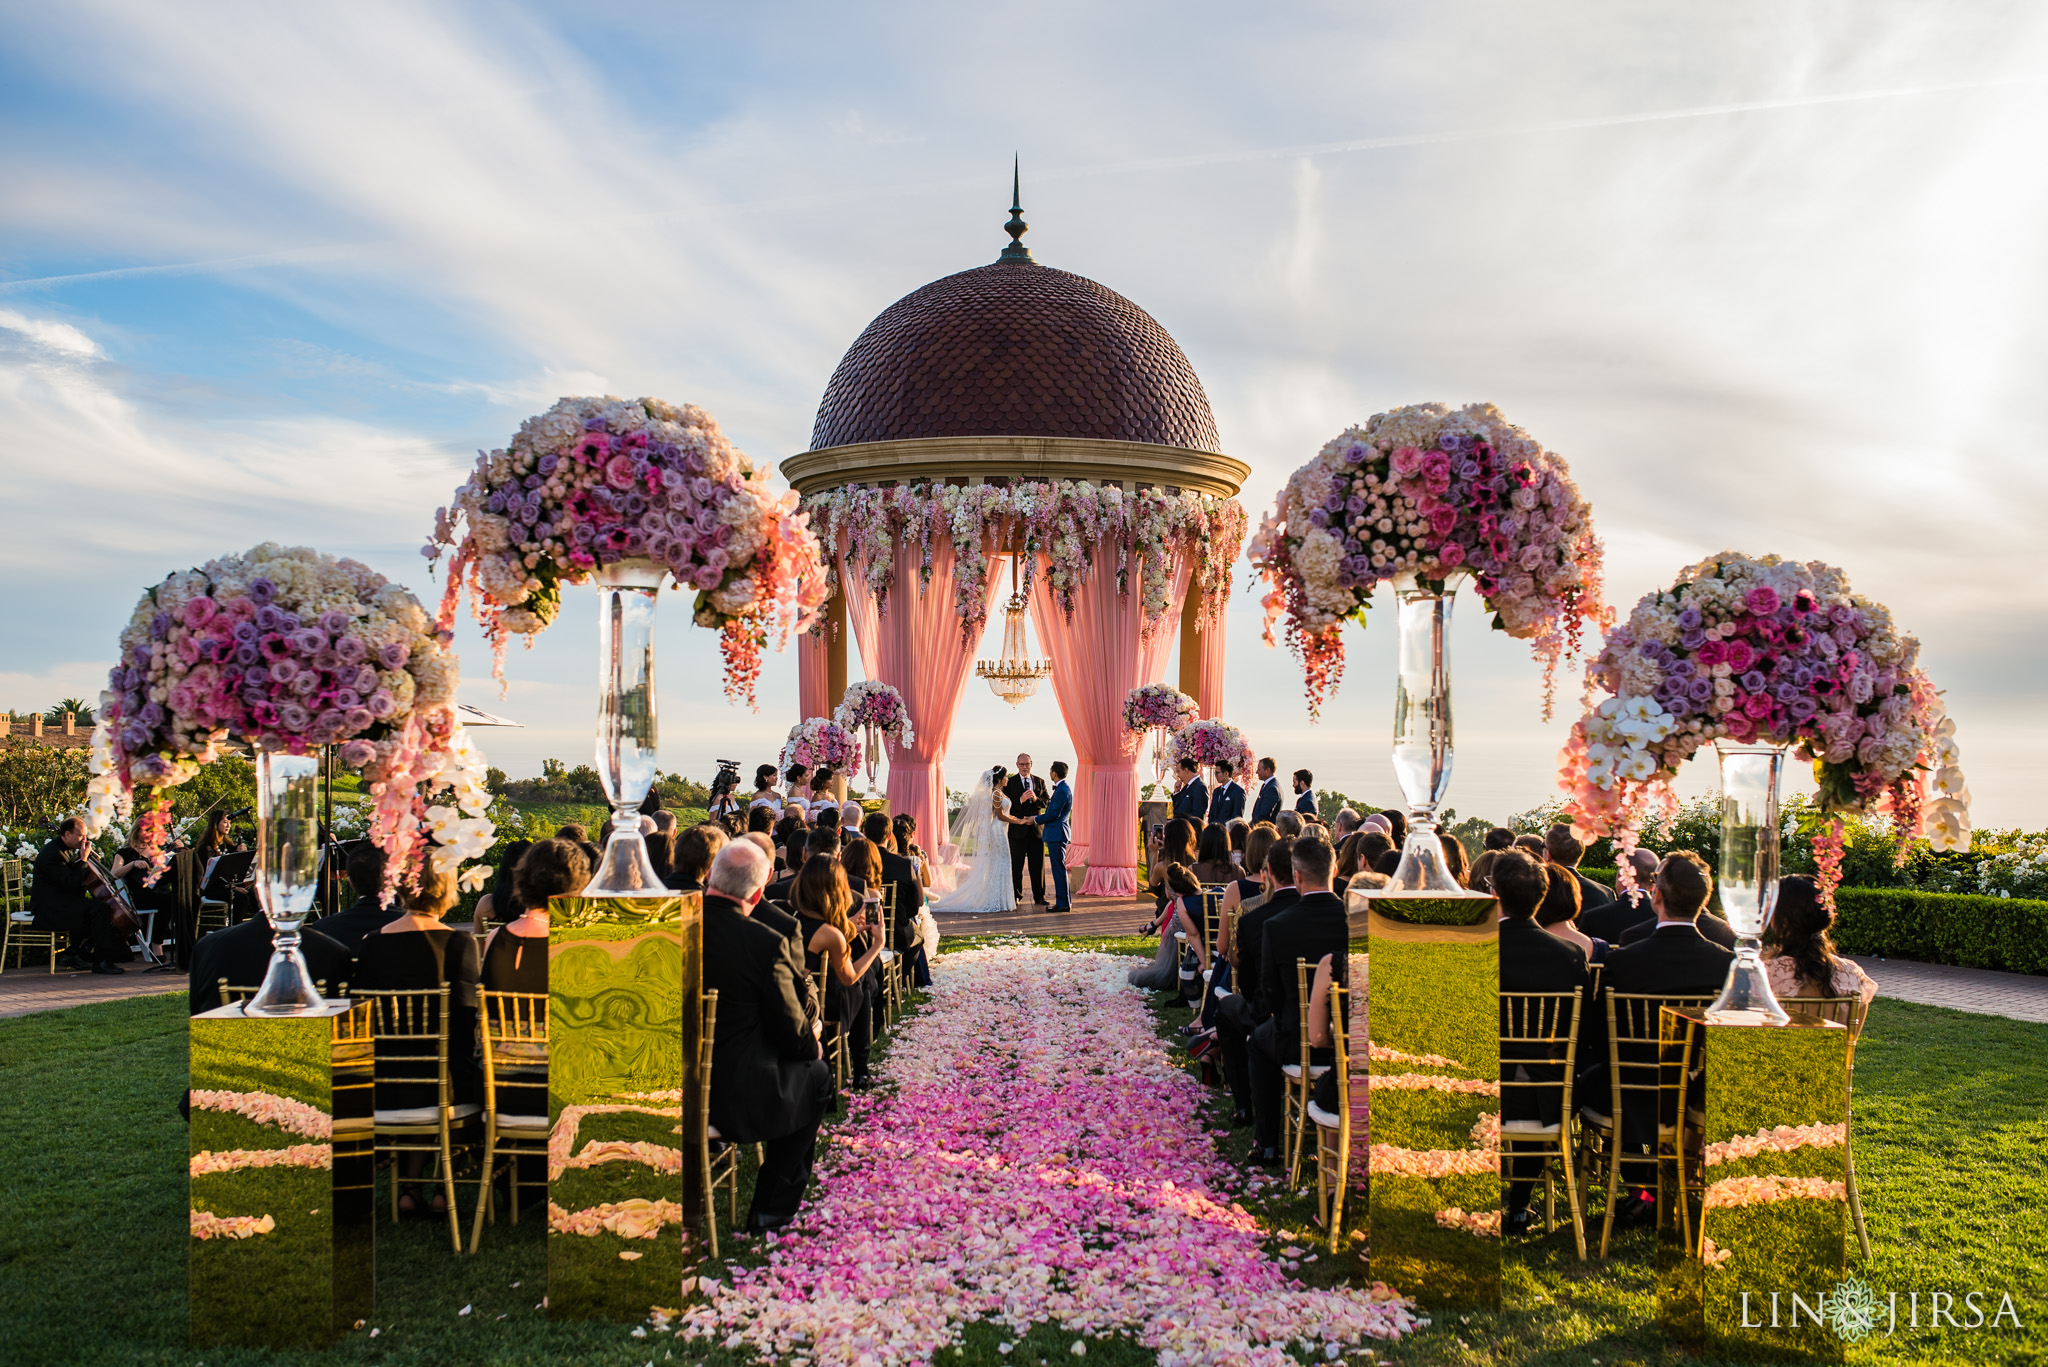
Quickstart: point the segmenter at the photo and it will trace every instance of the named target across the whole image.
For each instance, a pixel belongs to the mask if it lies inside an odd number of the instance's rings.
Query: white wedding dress
[[[985,914],[1015,910],[1016,902],[1012,886],[1007,826],[996,813],[1008,811],[1008,798],[993,789],[993,768],[979,775],[951,832],[952,842],[958,846],[958,858],[966,864],[953,891],[933,900],[930,910],[939,914]]]

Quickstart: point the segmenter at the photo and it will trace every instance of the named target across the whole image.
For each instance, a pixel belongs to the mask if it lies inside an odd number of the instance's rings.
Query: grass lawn
[[[185,1348],[186,1130],[175,1109],[185,1072],[186,1028],[181,995],[0,1020],[0,1150],[8,1165],[0,1194],[0,1360],[8,1363],[269,1364],[641,1364],[741,1360],[611,1325],[548,1323],[538,1306],[544,1287],[544,1227],[537,1214],[489,1228],[480,1256],[451,1256],[445,1223],[378,1224],[378,1337],[351,1333],[331,1353],[189,1350]],[[1882,1292],[2010,1291],[2026,1330],[1921,1332],[1858,1345],[1851,1363],[2048,1363],[2048,1173],[2042,1157],[2048,1138],[2048,1028],[1886,1001],[1875,1006],[1856,1069],[1856,1153],[1875,1254],[1850,1266]],[[1429,1332],[1379,1351],[1378,1361],[1405,1364],[1699,1364],[1654,1327],[1653,1246],[1648,1231],[1631,1233],[1608,1264],[1576,1262],[1568,1232],[1530,1243],[1525,1259],[1508,1259],[1507,1312],[1443,1312]],[[1002,1356],[996,1329],[970,1326],[964,1352],[940,1363],[1024,1365],[1064,1361],[1072,1336],[1044,1326]],[[1317,1248],[1311,1197],[1277,1196],[1252,1204],[1281,1246]],[[1356,1254],[1317,1252],[1298,1275],[1325,1284],[1361,1271]],[[1149,1363],[1143,1349],[1096,1340],[1089,1362]],[[1229,1107],[1219,1094],[1209,1117],[1224,1129]],[[1233,1155],[1248,1147],[1248,1130],[1223,1141]],[[1186,1015],[1163,1010],[1162,1032]]]

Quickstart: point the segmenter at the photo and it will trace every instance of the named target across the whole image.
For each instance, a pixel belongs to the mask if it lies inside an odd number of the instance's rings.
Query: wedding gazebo
[[[811,448],[781,464],[823,539],[836,581],[825,624],[799,643],[800,714],[828,717],[847,687],[847,637],[856,644],[864,673],[899,689],[915,724],[916,744],[894,756],[887,789],[891,809],[912,813],[927,843],[943,840],[947,813],[942,762],[997,585],[1014,560],[1075,752],[1075,825],[1067,862],[1088,865],[1079,893],[1124,896],[1137,890],[1137,756],[1123,730],[1122,703],[1131,687],[1164,680],[1178,639],[1177,683],[1209,717],[1221,712],[1224,675],[1223,613],[1246,525],[1237,495],[1249,467],[1223,453],[1206,395],[1181,348],[1142,308],[1092,280],[1038,264],[1020,240],[1027,228],[1015,201],[998,261],[942,278],[906,295],[879,315],[844,354],[818,409]]]

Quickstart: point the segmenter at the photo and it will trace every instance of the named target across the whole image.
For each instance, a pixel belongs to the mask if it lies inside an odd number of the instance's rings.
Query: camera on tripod
[[[714,804],[734,791],[739,781],[739,762],[719,758],[716,762],[718,767],[717,772],[710,786],[710,800]]]

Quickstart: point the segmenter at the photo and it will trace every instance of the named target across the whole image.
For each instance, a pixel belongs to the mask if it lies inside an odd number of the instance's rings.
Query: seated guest
[[[911,982],[917,986],[930,985],[930,975],[923,942],[916,929],[918,913],[924,902],[924,887],[916,862],[890,848],[896,827],[886,813],[868,813],[862,820],[862,831],[867,841],[878,854],[878,873],[882,884],[895,888],[891,932],[893,948],[905,955]]]
[[[1604,939],[1618,945],[1629,930],[1638,925],[1649,926],[1655,918],[1650,899],[1650,888],[1654,881],[1659,860],[1657,854],[1639,847],[1630,854],[1636,885],[1630,894],[1584,912],[1579,921],[1579,927],[1587,935]]]
[[[1397,871],[1401,858],[1401,850],[1391,847],[1378,857],[1372,871],[1383,876],[1390,877]]]
[[[1547,858],[1547,848],[1543,837],[1532,834],[1517,835],[1513,843],[1513,847],[1529,852],[1541,861]]]
[[[1246,841],[1242,871],[1226,888],[1219,910],[1220,920],[1218,952],[1224,961],[1217,970],[1225,976],[1218,981],[1219,988],[1228,984],[1235,922],[1240,911],[1251,898],[1261,895],[1264,889],[1261,875],[1270,846],[1278,837],[1277,829],[1269,822],[1260,822],[1251,828]]]
[[[1782,999],[1792,997],[1860,997],[1866,1008],[1877,993],[1879,987],[1856,963],[1837,954],[1829,932],[1836,915],[1820,901],[1818,883],[1806,875],[1792,875],[1780,879],[1773,916],[1766,932],[1765,968],[1773,993]]]
[[[1494,827],[1489,830],[1484,838],[1483,850],[1473,861],[1468,886],[1478,890],[1491,890],[1487,878],[1495,857],[1499,851],[1511,848],[1514,843],[1514,832],[1504,827]]]
[[[1229,882],[1237,876],[1237,867],[1230,859],[1229,833],[1226,826],[1212,822],[1203,828],[1197,842],[1197,858],[1192,868],[1195,878],[1202,884],[1211,886]]]
[[[1159,928],[1159,947],[1153,964],[1129,969],[1126,979],[1131,986],[1162,992],[1178,992],[1180,985],[1181,940],[1176,938],[1176,930],[1185,933],[1189,947],[1198,947],[1199,957],[1207,959],[1202,930],[1202,884],[1185,864],[1170,863],[1160,872],[1160,883],[1168,898],[1168,910],[1161,918]]]
[[[856,921],[848,917],[855,904],[841,864],[821,855],[808,859],[793,889],[792,905],[802,926],[806,971],[814,977],[822,967],[826,972],[827,988],[823,1003],[824,1019],[845,1032],[851,1057],[854,1087],[865,1089],[868,1080],[873,1005],[880,992],[880,976],[874,969],[884,948],[878,920],[866,912]]]
[[[879,908],[883,901],[881,859],[876,847],[857,831],[848,839],[842,831],[842,842],[838,858],[847,875],[850,889],[858,884],[861,890],[854,894],[857,900],[871,908]]]
[[[1298,811],[1283,811],[1274,820],[1277,834],[1282,838],[1292,839],[1300,835],[1304,827],[1304,815]],[[1313,814],[1308,815],[1312,820]]]
[[[776,810],[766,805],[758,804],[750,807],[747,822],[747,833],[771,833],[778,819]]]
[[[1297,963],[1314,964],[1326,955],[1333,956],[1337,981],[1348,987],[1348,920],[1344,904],[1330,889],[1335,850],[1321,835],[1306,835],[1292,843],[1290,858],[1299,898],[1264,922],[1260,954],[1261,996],[1268,1017],[1251,1032],[1248,1057],[1255,1123],[1253,1161],[1260,1166],[1277,1167],[1283,1160],[1279,1149],[1284,1087],[1283,1065],[1299,1062],[1301,997]]]
[[[891,819],[893,835],[898,853],[916,865],[920,887],[927,889],[931,886],[930,861],[926,854],[916,842],[917,823],[914,817],[908,813],[898,813]]]
[[[442,919],[460,900],[454,872],[436,870],[429,861],[419,874],[417,890],[406,894],[407,912],[364,941],[358,963],[356,987],[366,990],[418,990],[449,986],[448,1057],[452,1102],[458,1105],[483,1101],[477,1053],[479,958],[475,940],[467,931],[446,926]],[[379,1073],[408,1075],[418,1080],[379,1081],[374,1104],[378,1112],[438,1106],[439,1090],[432,1060],[395,1060],[388,1063],[379,1059]],[[426,1209],[445,1219],[447,1208],[445,1192],[438,1186],[423,1207],[418,1182],[429,1155],[421,1151],[399,1154],[404,1182],[399,1200],[400,1212],[410,1214]]]
[[[1242,817],[1228,822],[1227,829],[1231,853],[1231,861],[1234,867],[1241,868],[1249,837],[1250,823]]]
[[[865,810],[858,801],[848,800],[839,805],[838,812],[843,842],[860,836],[860,827],[865,815]]]
[[[110,907],[86,892],[84,856],[86,841],[84,817],[73,815],[63,819],[34,861],[29,906],[35,931],[67,934],[71,961],[78,967],[89,967],[94,974],[118,975],[125,971],[112,961],[120,942],[112,927]]]
[[[842,837],[840,829],[831,821],[811,827],[805,846],[806,862],[810,855],[822,854],[837,860],[841,851]],[[793,873],[768,885],[763,899],[770,902],[788,903],[796,875]],[[849,869],[849,886],[858,898],[864,901],[868,883]]]
[[[1277,837],[1267,850],[1262,872],[1263,893],[1247,901],[1232,933],[1232,979],[1236,990],[1219,1005],[1217,1020],[1218,1042],[1234,1101],[1232,1125],[1237,1128],[1254,1121],[1249,1045],[1251,1032],[1270,1015],[1263,1000],[1262,956],[1264,931],[1268,920],[1297,901],[1291,854],[1295,837]]]
[[[594,870],[602,856],[599,846],[590,841],[586,827],[579,823],[568,823],[558,827],[555,838],[571,840],[583,849]]]
[[[1736,935],[1731,925],[1723,918],[1714,912],[1702,910],[1696,919],[1696,927],[1701,935],[1713,943],[1732,952],[1736,945]],[[1648,938],[1655,928],[1654,911],[1652,917],[1637,921],[1622,933],[1617,944],[1632,945]]]
[[[267,916],[259,915],[226,928],[214,930],[198,940],[192,953],[188,986],[189,1011],[193,1016],[223,1005],[219,988],[223,979],[231,987],[259,988],[267,973],[274,946],[274,932]],[[310,977],[330,997],[338,996],[357,972],[351,950],[325,933],[326,921],[300,931],[300,950]],[[381,855],[374,882],[382,882]]]
[[[472,933],[479,936],[487,934],[491,926],[511,921],[521,914],[513,890],[517,862],[533,842],[523,840],[508,841],[500,851],[500,860],[492,881],[492,888],[480,898],[474,910]]]
[[[659,881],[666,885],[670,876],[676,830],[676,818],[672,811],[662,809],[652,814],[653,829],[644,836],[650,860]]]
[[[1579,886],[1568,871],[1553,864],[1545,864],[1547,889],[1534,917],[1535,923],[1553,936],[1578,948],[1589,964],[1603,963],[1609,950],[1609,942],[1585,935],[1574,922],[1580,913]]]
[[[787,1225],[801,1207],[809,1180],[819,1124],[831,1094],[832,1080],[818,1043],[822,1025],[807,1015],[781,935],[752,920],[768,875],[768,856],[750,841],[738,841],[721,850],[709,874],[703,917],[704,988],[718,992],[709,1119],[727,1143],[765,1145],[748,1221],[759,1231]]]
[[[1388,824],[1388,832],[1393,845],[1398,850],[1404,847],[1407,830],[1407,816],[1397,809],[1386,809],[1378,813]]]
[[[1176,817],[1166,823],[1160,838],[1153,842],[1149,860],[1153,875],[1146,890],[1155,898],[1155,924],[1166,916],[1172,896],[1165,883],[1165,870],[1174,864],[1190,868],[1196,861],[1196,827],[1188,818]]]
[[[1446,869],[1461,887],[1469,887],[1470,868],[1466,852],[1459,838],[1446,832],[1439,832],[1440,842],[1444,856]]]
[[[1712,892],[1712,878],[1703,859],[1689,851],[1676,851],[1660,862],[1650,897],[1656,918],[1649,934],[1633,943],[1626,941],[1610,950],[1603,970],[1602,993],[1652,995],[1665,998],[1712,997],[1723,987],[1734,953],[1703,936],[1697,921]],[[1622,1123],[1622,1146],[1625,1153],[1640,1154],[1656,1146],[1658,1118],[1653,1100],[1643,1093],[1630,1093]],[[1654,1198],[1638,1189],[1616,1218],[1617,1226],[1632,1227],[1654,1217]],[[1588,1105],[1604,1110],[1596,1100],[1610,1084],[1603,1059],[1578,1085]],[[1654,1176],[1647,1158],[1625,1163],[1624,1178],[1639,1184]],[[1633,1047],[1623,1062],[1655,1063],[1655,1045]]]
[[[799,869],[804,859],[804,843],[808,837],[810,827],[801,804],[792,803],[783,808],[783,813],[770,832],[776,851],[775,863],[778,876]]]
[[[345,948],[352,956],[360,953],[363,941],[405,913],[400,897],[395,892],[388,907],[383,902],[383,881],[386,864],[384,853],[366,841],[349,858],[346,874],[356,899],[350,906],[332,916],[321,918],[313,927]],[[513,899],[510,884],[504,879],[501,868],[499,883],[510,906]],[[515,862],[508,854],[505,863]]]
[[[718,851],[730,840],[724,828],[708,823],[702,823],[677,833],[668,886],[675,891],[702,891],[704,879]]]
[[[531,845],[517,875],[517,903],[524,909],[517,919],[491,932],[482,952],[481,983],[485,989],[504,992],[545,993],[548,989],[547,960],[551,897],[575,895],[589,882],[590,866],[580,847],[566,841],[550,840]]]
[[[1340,843],[1361,828],[1362,820],[1359,813],[1348,806],[1341,806],[1332,817],[1330,827],[1331,837],[1335,843]]]
[[[1580,873],[1577,868],[1584,853],[1584,846],[1573,833],[1569,825],[1560,823],[1552,826],[1544,838],[1546,858],[1554,865],[1564,870],[1577,881],[1580,893],[1580,903],[1583,909],[1591,910],[1615,900],[1612,890]]]
[[[1493,883],[1502,918],[1499,924],[1499,976],[1501,993],[1553,993],[1578,991],[1588,984],[1587,959],[1580,946],[1545,932],[1540,923],[1547,910],[1563,904],[1576,912],[1576,886],[1562,870],[1540,864],[1524,851],[1500,851],[1493,867]],[[1503,1082],[1561,1082],[1563,1047],[1550,1052],[1539,1046],[1505,1046],[1501,1062]],[[1541,1174],[1542,1160],[1534,1158],[1511,1159],[1504,1226],[1508,1233],[1526,1233],[1535,1221],[1529,1208],[1534,1179]],[[1548,1089],[1508,1086],[1502,1088],[1502,1119],[1558,1124],[1562,1116],[1560,1093]],[[1508,1015],[1502,1012],[1502,1034],[1510,1030]]]

